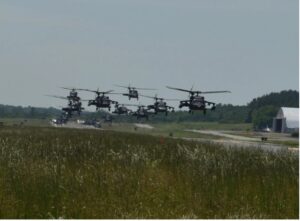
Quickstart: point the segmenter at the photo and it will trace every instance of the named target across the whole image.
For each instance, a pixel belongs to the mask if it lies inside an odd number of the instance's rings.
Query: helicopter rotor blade
[[[105,92],[99,92],[98,90],[99,93],[104,94],[113,94],[111,93],[115,90],[109,90]]]
[[[181,99],[165,99],[163,100],[170,101],[181,101]]]
[[[191,91],[193,91],[194,85],[194,83],[191,88]]]
[[[67,90],[80,90],[74,87],[59,87],[59,88]]]
[[[156,99],[156,97],[144,95],[139,95],[139,96],[153,99]]]
[[[141,88],[133,87],[134,89],[141,90],[156,90],[158,89],[150,88]]]
[[[116,84],[113,86],[125,88],[130,88],[130,86],[127,86],[117,85]]]
[[[76,89],[80,91],[85,91],[94,93],[99,94],[109,94],[115,90],[102,91],[104,92],[97,90],[83,89]]]
[[[96,93],[96,91],[94,90],[86,89],[82,89],[80,88],[76,90],[81,91],[86,91]]]
[[[119,105],[130,106],[139,107],[141,105],[131,104],[121,104]]]
[[[181,99],[171,99],[159,97],[158,98],[157,94],[153,97],[154,96],[141,95],[139,96],[150,98],[157,100],[174,101],[181,101]]]
[[[166,87],[173,90],[183,91],[184,92],[192,93],[193,91],[188,90],[184,89],[178,88],[167,86]]]
[[[57,98],[67,100],[69,99],[66,97],[53,95],[45,95],[45,96]]]
[[[187,90],[179,88],[172,87],[166,86],[167,88],[180,91],[191,93],[200,94],[204,94],[219,93],[231,93],[231,91],[199,91]]]
[[[204,92],[200,91],[196,91],[196,93],[206,94],[219,93],[231,93],[231,91],[202,91]]]

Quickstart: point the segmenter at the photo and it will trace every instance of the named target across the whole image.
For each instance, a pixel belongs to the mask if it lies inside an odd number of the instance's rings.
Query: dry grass
[[[130,134],[117,132],[45,128],[1,128],[0,133],[0,218],[99,218],[260,218],[284,218],[295,219],[299,217],[298,162],[298,157],[287,152],[275,153],[266,153],[260,150],[238,149],[226,149],[219,146],[182,141],[144,135]]]

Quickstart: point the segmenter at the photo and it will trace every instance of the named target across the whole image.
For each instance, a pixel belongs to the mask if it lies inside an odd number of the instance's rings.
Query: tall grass
[[[203,144],[143,135],[103,131],[42,128],[31,128],[9,129],[0,129],[0,218],[160,218],[284,218],[295,219],[299,217],[298,157],[287,152],[273,153],[267,153],[257,149],[253,150],[247,149],[225,148],[215,145]]]

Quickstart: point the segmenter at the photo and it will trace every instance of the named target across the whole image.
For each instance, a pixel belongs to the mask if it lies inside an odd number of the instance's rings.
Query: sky
[[[49,94],[64,96],[69,92],[59,88],[63,86],[107,90],[112,89],[116,92],[125,92],[125,89],[115,87],[114,84],[129,85],[140,87],[150,87],[158,89],[157,91],[142,91],[146,95],[157,94],[164,97],[186,99],[188,94],[167,89],[166,85],[188,89],[193,88],[201,91],[212,90],[231,90],[231,94],[215,94],[206,96],[207,100],[226,104],[245,105],[254,98],[268,93],[291,89],[298,90],[299,86],[299,37],[298,0],[25,0],[0,0],[0,104],[46,107],[64,105],[65,101],[43,96]],[[111,98],[123,102],[130,103],[126,97],[112,95]],[[85,92],[80,95],[85,99],[92,99],[95,95]],[[149,104],[151,100],[143,98],[138,103]],[[172,105],[178,106],[178,102],[171,102]]]

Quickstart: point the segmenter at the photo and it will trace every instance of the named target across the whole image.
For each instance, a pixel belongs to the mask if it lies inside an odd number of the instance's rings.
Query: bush
[[[299,138],[299,131],[295,132],[294,131],[291,135],[292,137]]]

